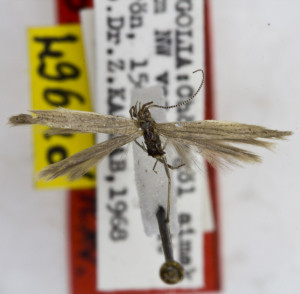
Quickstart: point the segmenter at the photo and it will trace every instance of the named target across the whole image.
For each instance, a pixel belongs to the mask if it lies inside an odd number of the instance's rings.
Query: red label
[[[78,23],[79,21],[79,11],[84,8],[93,7],[93,0],[57,0],[58,16],[58,22],[61,23],[70,23],[74,22]]]
[[[71,284],[72,294],[85,294],[96,293],[96,202],[96,190],[72,190],[70,194],[69,214],[70,258]]]
[[[95,190],[73,190],[70,192],[69,215],[69,227],[71,291],[72,294],[96,294],[105,293],[96,290],[96,198],[96,194]],[[219,227],[217,194],[216,171],[209,166],[208,168],[209,176],[209,184],[213,207],[216,228],[215,232],[205,234],[204,239],[205,269],[205,288],[194,290],[172,290],[171,293],[193,293],[220,290],[220,270],[219,247]],[[205,64],[206,75],[205,104],[206,106],[205,119],[214,119],[213,109],[214,95],[213,90],[212,79],[213,75],[212,71],[211,42],[209,0],[204,0],[205,6]],[[58,16],[58,23],[79,22],[79,10],[83,8],[93,6],[93,0],[57,0]],[[171,291],[154,291],[149,290],[147,291],[134,291],[138,294],[148,293],[166,293]],[[108,292],[112,294],[132,293],[132,291],[119,291],[117,292]]]

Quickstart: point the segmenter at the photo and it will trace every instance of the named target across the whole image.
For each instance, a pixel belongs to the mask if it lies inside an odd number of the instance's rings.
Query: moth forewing
[[[157,124],[157,128],[162,134],[169,133],[176,134],[182,136],[185,134],[192,134],[197,137],[204,139],[235,139],[233,138],[242,139],[258,138],[277,139],[282,139],[287,136],[291,135],[291,132],[280,131],[268,129],[264,127],[239,123],[222,121],[210,120],[205,120],[203,121],[175,122],[165,123],[161,123]]]
[[[59,108],[55,110],[33,110],[32,113],[36,115],[35,117],[27,114],[23,114],[11,117],[9,121],[11,125],[15,126],[18,125],[35,124],[48,126],[52,128],[70,130],[70,133],[80,132],[85,133],[100,133],[120,135],[125,135],[133,133],[138,129],[134,121],[128,118],[116,116],[100,114],[92,112],[70,110],[62,108]],[[50,131],[50,133],[68,133],[61,131]]]

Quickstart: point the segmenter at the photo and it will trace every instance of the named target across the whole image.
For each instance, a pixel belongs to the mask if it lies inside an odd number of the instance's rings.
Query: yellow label
[[[91,111],[91,102],[89,92],[86,67],[85,63],[81,30],[79,25],[62,25],[62,26],[35,28],[29,29],[28,35],[29,41],[30,68],[32,99],[32,103],[33,109],[41,110],[54,109],[61,107],[78,110]],[[48,128],[41,126],[34,126],[34,173],[36,173],[49,164],[57,162],[94,144],[94,136],[90,134],[83,134],[61,135],[45,136],[44,131]],[[68,181],[65,177],[48,182],[34,178],[34,183],[37,188],[89,188],[95,186],[95,170],[91,170],[88,174],[77,180],[72,182]]]

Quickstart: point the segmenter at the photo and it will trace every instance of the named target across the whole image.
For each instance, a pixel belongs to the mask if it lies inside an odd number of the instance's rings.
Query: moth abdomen
[[[147,121],[146,123],[142,123],[141,126],[143,133],[144,140],[147,148],[148,155],[154,157],[154,158],[158,158],[162,157],[165,153],[163,150],[161,141],[159,136],[155,128],[154,123],[151,123],[151,121]]]

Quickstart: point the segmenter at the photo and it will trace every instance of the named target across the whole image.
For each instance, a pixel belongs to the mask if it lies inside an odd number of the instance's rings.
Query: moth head
[[[147,120],[152,118],[151,114],[149,109],[153,103],[152,101],[147,103],[146,103],[142,105],[140,104],[142,103],[138,102],[135,104],[136,105],[131,107],[129,112],[131,116],[131,118],[136,119],[143,120]]]

